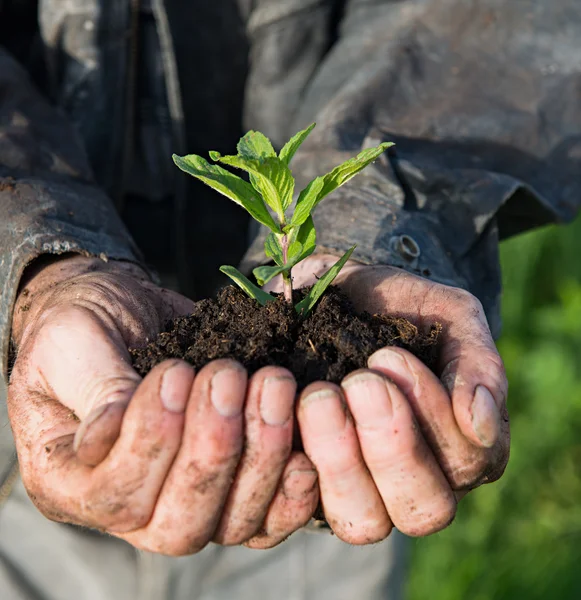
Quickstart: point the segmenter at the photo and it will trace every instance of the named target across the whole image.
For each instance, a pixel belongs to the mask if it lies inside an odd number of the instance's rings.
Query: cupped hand
[[[211,541],[227,545],[242,544],[260,548],[272,547],[309,521],[318,503],[317,473],[304,453],[291,453],[296,382],[288,370],[267,366],[249,378],[240,364],[229,360],[213,361],[197,373],[183,361],[164,361],[142,380],[131,367],[127,349],[155,336],[167,320],[191,310],[190,300],[152,284],[137,266],[74,256],[35,269],[19,295],[13,319],[13,337],[17,352],[9,383],[8,405],[25,487],[38,508],[51,519],[97,528],[128,541],[138,548],[170,555],[194,554]]]
[[[396,268],[348,263],[336,281],[352,299],[358,309],[408,318],[421,329],[435,322],[443,324],[437,375],[409,352],[396,348],[383,348],[369,358],[368,368],[349,375],[339,386],[321,382],[310,385],[301,393],[297,413],[304,449],[319,473],[321,500],[327,520],[336,534],[345,541],[356,544],[371,543],[385,538],[394,526],[407,535],[424,536],[446,527],[454,518],[457,500],[469,490],[500,477],[508,461],[509,449],[509,427],[506,406],[507,382],[502,362],[494,343],[480,302],[466,291],[438,284]],[[294,272],[296,286],[307,285],[337,260],[331,256],[314,256],[300,264]]]

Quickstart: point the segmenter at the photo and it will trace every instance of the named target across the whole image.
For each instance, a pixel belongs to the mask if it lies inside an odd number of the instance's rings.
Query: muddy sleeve
[[[26,266],[39,255],[74,252],[109,258],[138,261],[139,255],[109,199],[94,184],[86,158],[80,143],[66,119],[37,92],[24,69],[6,52],[0,48],[0,356],[3,376],[6,368],[13,306],[20,278]]]
[[[286,15],[271,2],[259,0],[249,23],[254,55],[261,56],[280,38],[276,61],[255,60],[250,81],[256,84],[248,99],[261,110],[247,109],[248,122],[274,134],[277,143],[314,120],[318,126],[292,164],[301,184],[324,172],[364,147],[388,140],[396,142],[395,150],[322,203],[315,214],[321,248],[339,253],[357,243],[356,258],[363,263],[395,265],[438,281],[463,287],[480,297],[497,334],[500,284],[498,241],[541,224],[572,220],[581,203],[581,111],[578,100],[581,83],[581,17],[574,0],[466,3],[462,0],[348,1],[343,3],[302,0],[277,4],[288,6]],[[259,244],[253,245],[247,262],[258,261]],[[278,92],[270,101],[268,91],[273,84]],[[301,60],[292,62],[294,44]]]

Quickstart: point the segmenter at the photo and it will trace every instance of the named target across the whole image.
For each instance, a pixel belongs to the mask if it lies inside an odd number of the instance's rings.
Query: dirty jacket
[[[263,130],[279,147],[293,132],[315,120],[318,126],[292,163],[294,174],[302,184],[366,147],[387,139],[396,142],[395,152],[385,156],[324,203],[315,214],[320,250],[338,253],[357,243],[356,259],[364,263],[394,265],[437,281],[466,288],[482,300],[495,336],[499,331],[499,240],[540,224],[571,219],[581,204],[581,76],[581,13],[576,0],[227,0],[42,0],[0,0],[0,185],[0,356],[5,376],[12,309],[23,268],[40,255],[73,252],[151,264],[161,272],[174,270],[185,293],[202,297],[214,288],[217,264],[239,260],[248,244],[245,218],[238,208],[170,168],[169,152],[231,151],[243,127]],[[245,268],[262,260],[257,242],[246,253]],[[3,432],[0,454],[6,457],[11,446]],[[8,469],[0,456],[0,478]]]

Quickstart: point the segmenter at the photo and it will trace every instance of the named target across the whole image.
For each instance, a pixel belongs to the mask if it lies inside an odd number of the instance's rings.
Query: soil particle
[[[243,364],[250,374],[265,366],[276,365],[288,368],[296,378],[300,390],[313,381],[325,380],[337,383],[354,370],[366,367],[368,357],[383,346],[398,346],[411,351],[430,367],[434,368],[438,347],[439,324],[434,324],[428,332],[421,332],[410,322],[402,318],[356,312],[349,299],[338,288],[330,287],[308,318],[304,319],[280,297],[263,307],[232,285],[221,290],[216,298],[197,302],[191,315],[180,317],[168,323],[162,333],[146,346],[130,350],[134,367],[143,376],[157,364],[167,359],[185,359],[198,370],[210,361],[221,358],[232,358]],[[295,292],[295,304],[307,293],[300,290]]]

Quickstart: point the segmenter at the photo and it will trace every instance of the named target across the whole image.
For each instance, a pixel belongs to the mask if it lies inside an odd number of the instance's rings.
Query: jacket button
[[[419,246],[415,240],[411,236],[404,234],[395,239],[395,247],[402,257],[408,260],[414,260],[420,257],[421,251]]]

